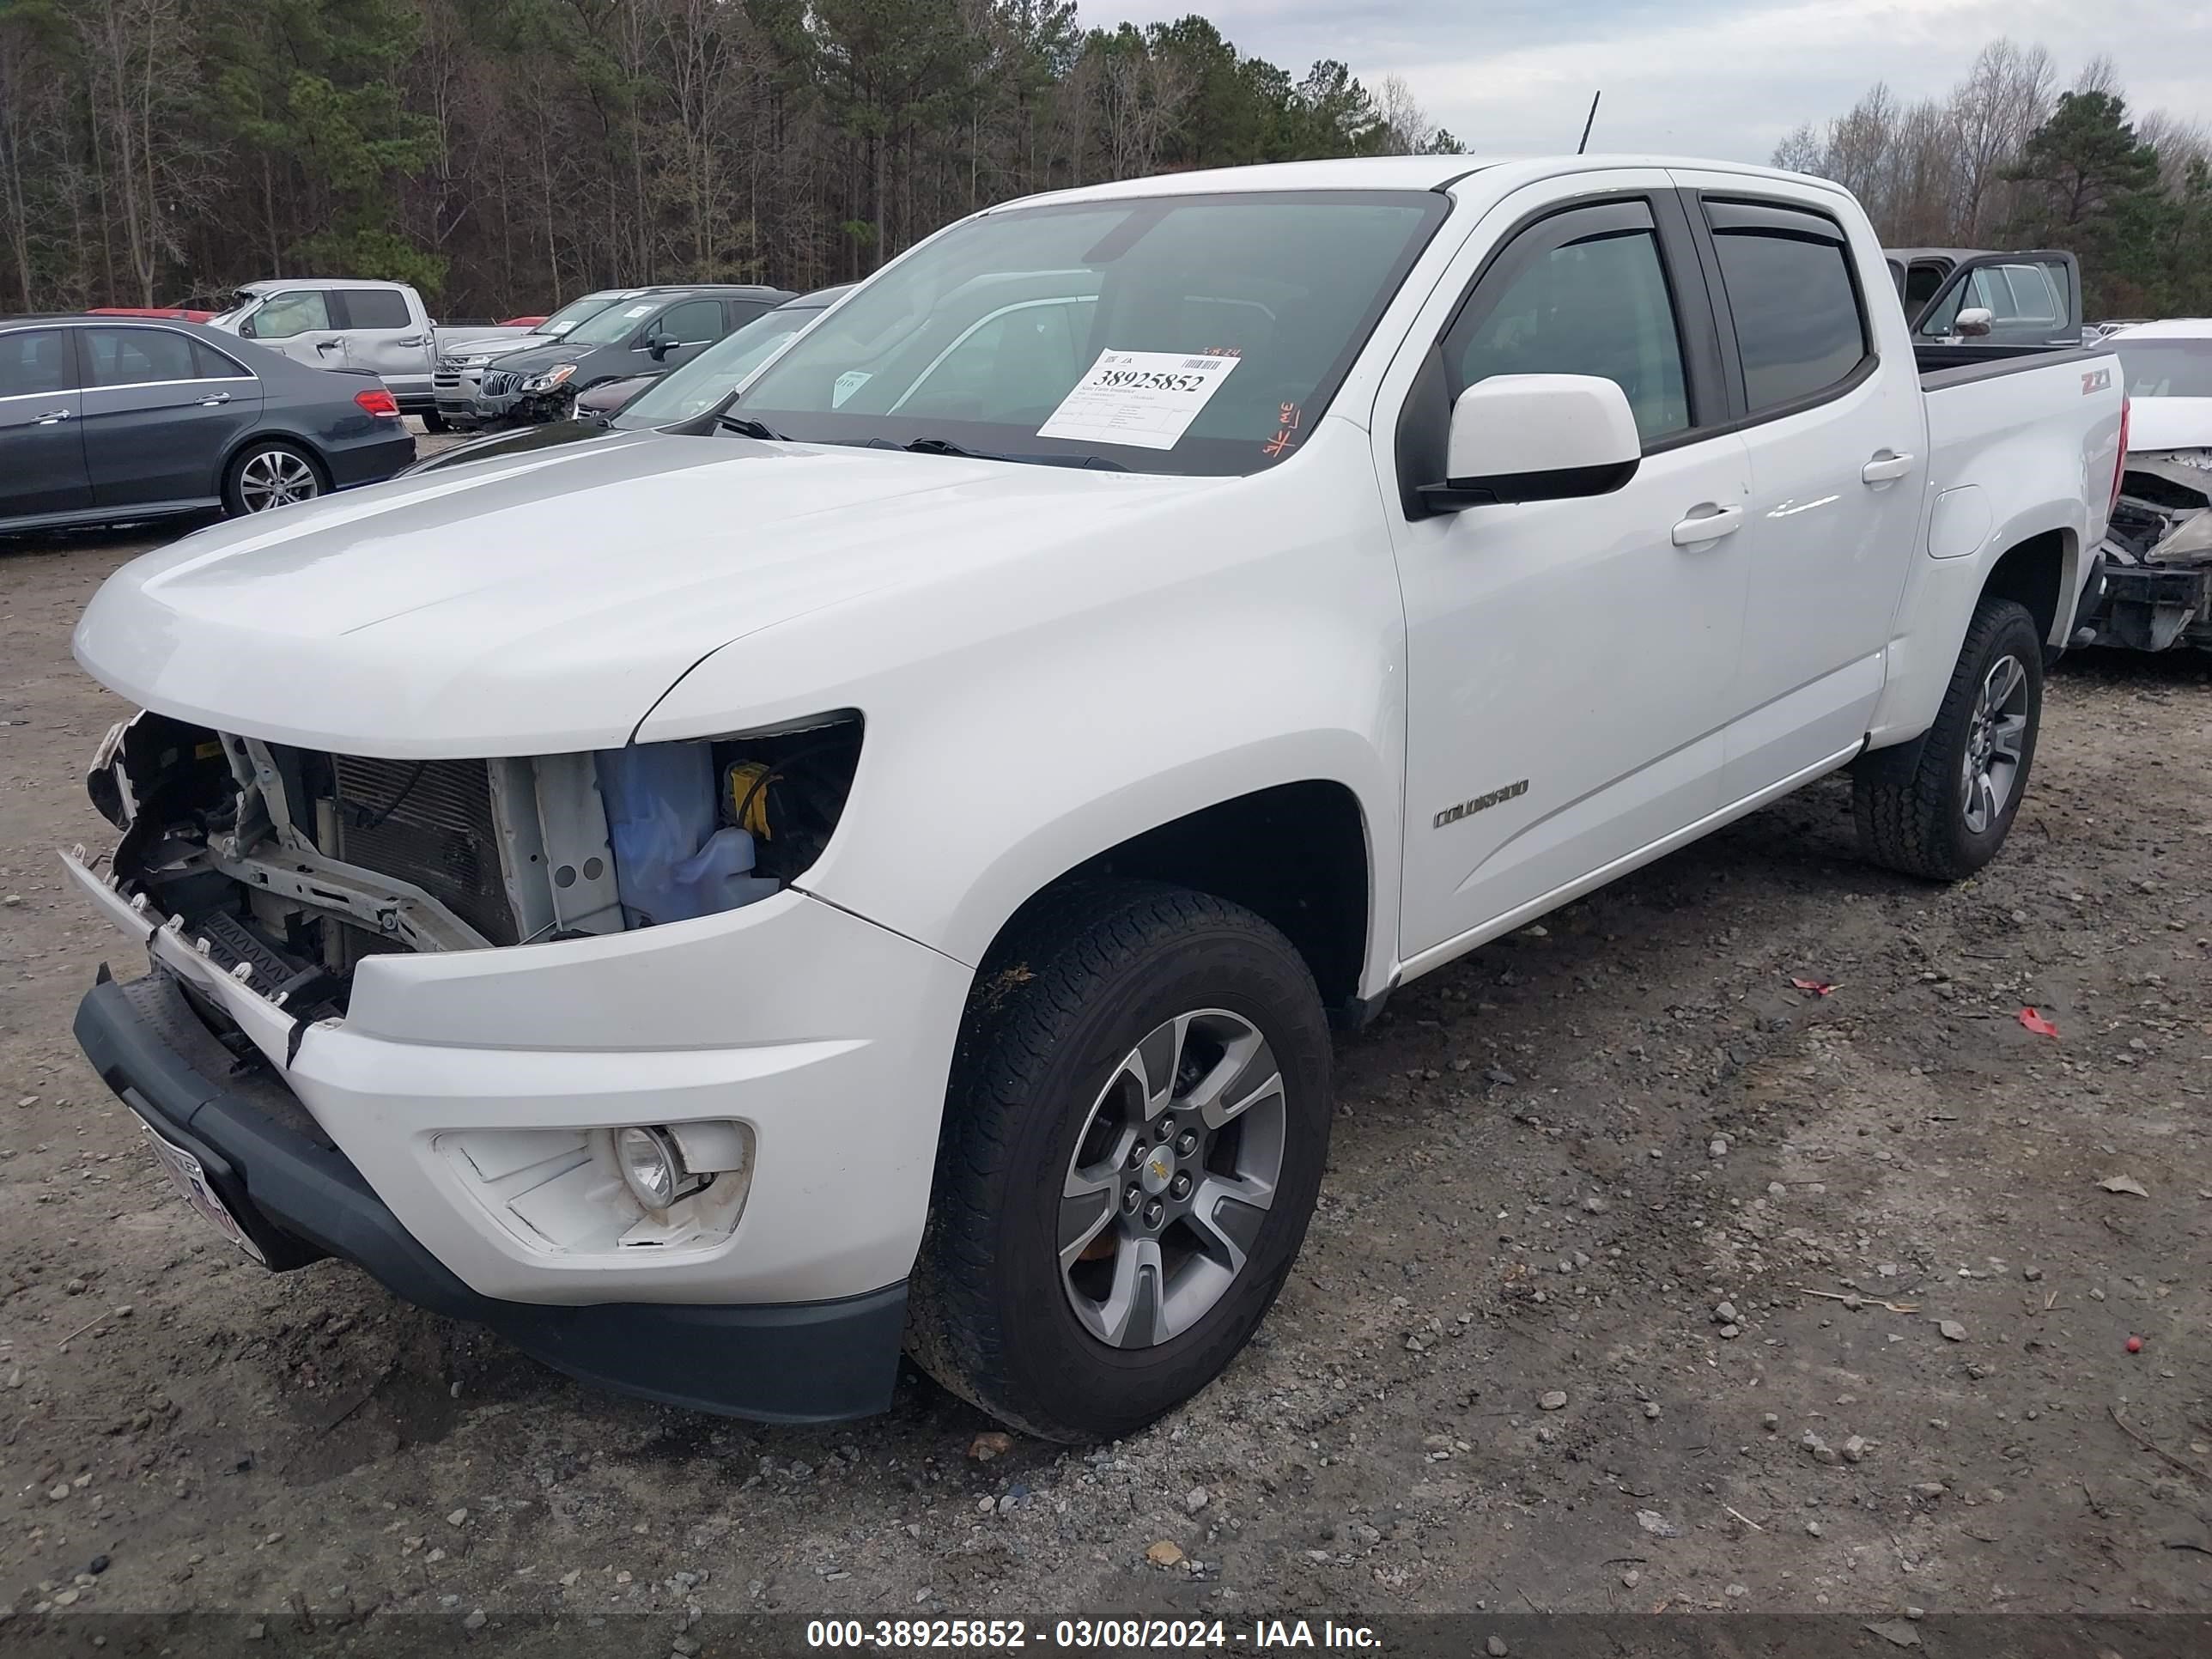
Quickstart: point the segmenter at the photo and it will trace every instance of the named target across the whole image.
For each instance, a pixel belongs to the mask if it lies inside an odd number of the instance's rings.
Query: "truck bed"
[[[2112,354],[2095,346],[2069,347],[2018,344],[1951,344],[1916,343],[1914,351],[1924,389],[1930,390],[2069,361],[2089,362]]]

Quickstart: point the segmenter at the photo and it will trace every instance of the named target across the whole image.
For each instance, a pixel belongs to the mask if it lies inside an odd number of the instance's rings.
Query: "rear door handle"
[[[224,404],[230,401],[230,393],[223,392],[200,398],[197,401],[199,406],[209,407]]]
[[[322,340],[315,343],[315,346],[319,352],[328,352],[340,348],[342,342],[336,340]]]
[[[1881,451],[1863,467],[1860,475],[1863,483],[1870,484],[1892,481],[1903,477],[1913,470],[1917,459],[1912,454]]]
[[[43,426],[54,425],[72,418],[72,413],[67,407],[48,412],[34,417],[33,424]]]
[[[1740,507],[1719,507],[1711,503],[1702,504],[1673,527],[1672,538],[1674,545],[1685,547],[1711,542],[1737,532],[1743,521],[1743,509]]]
[[[422,337],[411,337],[396,340],[393,343],[398,348],[420,348],[427,343]]]

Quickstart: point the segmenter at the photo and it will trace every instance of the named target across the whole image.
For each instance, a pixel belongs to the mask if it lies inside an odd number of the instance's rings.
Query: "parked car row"
[[[502,455],[550,447],[602,434],[611,427],[638,431],[690,422],[726,408],[756,370],[848,291],[850,285],[840,285],[793,298],[738,329],[668,374],[646,374],[603,382],[575,396],[569,418],[496,431],[425,458],[410,470],[419,472]]]
[[[683,366],[714,344],[795,296],[789,290],[754,285],[673,284],[596,292],[571,303],[534,334],[512,338],[482,338],[459,342],[439,357],[434,377],[435,412],[444,424],[465,427],[544,423],[569,418],[580,395],[614,382],[644,382]]]
[[[289,281],[252,284],[210,323],[188,320],[195,307],[108,308],[71,317],[0,319],[0,533],[220,511],[248,514],[392,477],[415,464],[415,444],[400,416],[420,411],[434,428],[447,424],[518,426],[449,452],[462,458],[602,433],[622,407],[675,371],[682,383],[639,416],[644,425],[686,420],[720,404],[755,369],[846,289],[802,296],[755,285],[678,285],[595,292],[529,325],[452,341],[431,383],[419,373],[424,341],[440,338],[413,288],[391,283]]]
[[[248,514],[392,477],[412,462],[416,448],[393,393],[368,369],[328,374],[203,324],[116,317],[0,318],[0,533],[222,510]]]

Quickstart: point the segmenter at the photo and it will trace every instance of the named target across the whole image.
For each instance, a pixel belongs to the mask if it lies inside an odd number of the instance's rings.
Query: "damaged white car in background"
[[[2077,617],[2074,641],[2158,652],[2182,644],[2212,649],[2212,319],[2146,323],[2119,331],[2105,342],[2123,361],[2131,403],[2123,489]]]

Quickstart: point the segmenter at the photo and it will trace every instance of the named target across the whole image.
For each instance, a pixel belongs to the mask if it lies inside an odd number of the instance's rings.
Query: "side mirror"
[[[240,337],[250,339],[258,337],[258,331],[253,319],[250,317],[241,320],[238,325],[238,333]]]
[[[1447,477],[1443,483],[1423,485],[1418,493],[1433,511],[1456,511],[1480,506],[1594,496],[1619,489],[1632,477],[1641,461],[1641,443],[1626,394],[1616,382],[1601,377],[1571,374],[1492,375],[1465,389],[1453,408],[1447,450]]]
[[[1993,310],[1984,307],[1968,307],[1961,309],[1957,314],[1954,324],[1955,332],[1961,337],[1970,338],[1986,337],[1991,332],[1994,321]]]
[[[645,349],[658,362],[665,359],[670,351],[675,349],[678,343],[665,335],[656,334],[648,337],[645,343]]]

